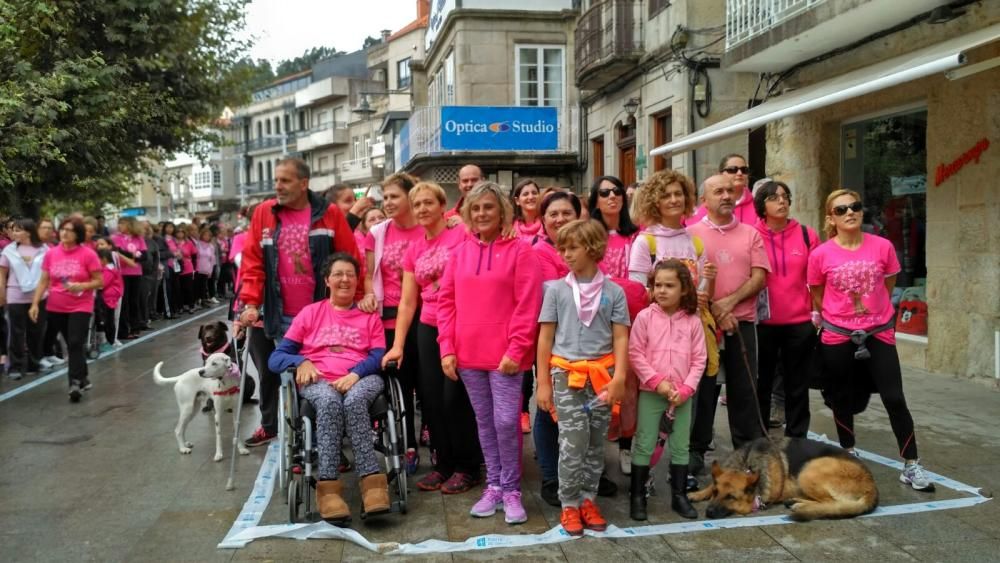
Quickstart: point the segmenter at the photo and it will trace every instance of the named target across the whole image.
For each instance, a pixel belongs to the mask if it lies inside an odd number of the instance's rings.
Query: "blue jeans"
[[[532,432],[536,451],[537,462],[541,472],[543,482],[548,481],[556,481],[558,477],[559,446],[558,441],[558,425],[547,411],[537,410],[535,418],[534,427]]]

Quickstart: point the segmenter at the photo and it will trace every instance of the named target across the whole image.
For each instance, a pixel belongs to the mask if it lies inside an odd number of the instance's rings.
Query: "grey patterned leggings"
[[[382,378],[376,374],[361,378],[343,396],[327,383],[319,382],[300,388],[299,394],[311,403],[316,411],[316,442],[319,460],[318,480],[333,480],[338,478],[341,445],[345,430],[350,440],[355,457],[355,464],[358,476],[364,476],[379,472],[379,466],[375,453],[371,419],[369,415],[369,407],[385,387]]]

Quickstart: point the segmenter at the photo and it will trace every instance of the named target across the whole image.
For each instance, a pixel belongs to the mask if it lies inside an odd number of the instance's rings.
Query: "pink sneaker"
[[[505,512],[505,520],[507,524],[519,524],[527,521],[527,515],[522,503],[520,491],[511,491],[503,493],[503,508]]]
[[[474,505],[470,511],[470,515],[481,518],[493,516],[496,512],[497,508],[503,508],[504,495],[499,487],[487,486],[478,502]]]

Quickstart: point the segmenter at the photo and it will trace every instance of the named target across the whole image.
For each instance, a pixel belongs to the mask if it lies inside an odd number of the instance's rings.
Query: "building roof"
[[[407,34],[418,29],[425,28],[428,26],[429,16],[426,15],[413,21],[398,31],[390,35],[388,39],[390,42]]]

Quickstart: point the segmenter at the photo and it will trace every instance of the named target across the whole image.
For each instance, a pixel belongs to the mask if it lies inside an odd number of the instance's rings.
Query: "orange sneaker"
[[[530,417],[529,413],[523,411],[520,416],[520,421],[521,429],[522,433],[526,434],[531,432]]]
[[[560,522],[565,531],[572,536],[579,536],[583,534],[584,527],[581,518],[580,510],[575,507],[563,507],[560,518]]]
[[[583,501],[579,510],[584,526],[588,529],[596,531],[602,531],[606,530],[608,523],[601,514],[596,504],[592,501],[588,499]]]

